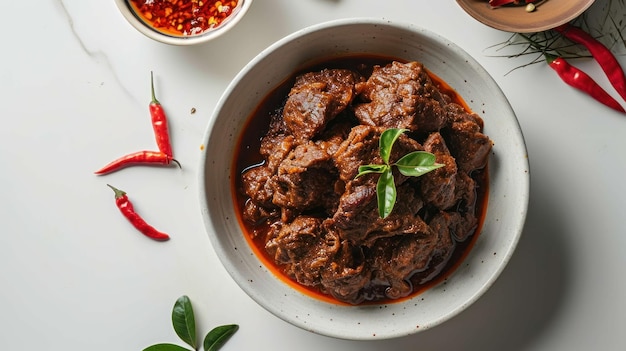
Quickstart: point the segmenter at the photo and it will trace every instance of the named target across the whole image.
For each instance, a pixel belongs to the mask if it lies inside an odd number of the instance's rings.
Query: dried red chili
[[[545,54],[546,60],[551,68],[554,69],[564,82],[571,86],[584,92],[605,105],[625,114],[626,112],[623,107],[587,74],[581,70],[571,65],[563,58],[548,54]]]
[[[239,0],[131,0],[135,12],[147,22],[151,24],[155,29],[177,35],[196,35],[220,25],[227,17],[231,15],[238,4]]]
[[[539,1],[537,0],[489,0],[489,4],[493,7],[497,7],[511,4],[518,5],[524,3],[528,4],[529,3],[533,3]]]
[[[626,100],[626,76],[622,68],[616,58],[610,50],[600,42],[594,38],[589,34],[580,28],[568,24],[564,24],[554,29],[567,38],[576,43],[584,45],[601,67],[612,85],[622,98]]]
[[[96,171],[95,174],[102,175],[110,173],[132,165],[169,165],[173,162],[180,167],[181,167],[179,162],[162,152],[148,151],[139,151],[134,153],[128,154],[117,159],[106,165],[102,168]]]
[[[146,236],[155,240],[162,241],[166,241],[170,239],[169,235],[159,231],[150,225],[139,215],[135,211],[133,205],[128,198],[127,193],[108,184],[107,184],[115,193],[115,200],[117,206],[121,212],[129,221],[133,226]]]
[[[157,145],[160,151],[172,159],[172,149],[169,136],[168,124],[165,112],[162,106],[155,96],[154,83],[153,75],[151,71],[151,93],[152,99],[149,107],[152,123]]]

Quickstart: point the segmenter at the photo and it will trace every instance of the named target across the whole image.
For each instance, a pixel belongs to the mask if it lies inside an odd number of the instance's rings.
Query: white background
[[[0,64],[0,350],[139,350],[158,342],[181,343],[171,327],[170,315],[173,302],[181,295],[189,295],[195,308],[199,335],[220,324],[237,323],[241,328],[222,350],[546,350],[625,350],[626,282],[624,278],[626,239],[626,185],[626,118],[565,85],[543,62],[507,73],[530,59],[494,57],[491,48],[511,35],[477,23],[453,1],[294,0],[256,0],[245,18],[231,32],[211,43],[194,47],[171,47],[146,38],[126,22],[112,1],[80,0],[49,0],[3,2],[3,37]],[[291,326],[257,306],[231,279],[215,256],[201,220],[197,179],[203,134],[217,100],[235,74],[260,51],[281,37],[312,24],[356,15],[415,23],[449,38],[476,58],[502,87],[517,114],[526,139],[531,167],[531,197],[527,224],[515,255],[494,286],[465,312],[432,330],[396,340],[356,342],[318,336]],[[135,167],[101,178],[92,173],[111,159],[134,150],[155,148],[147,107],[150,100],[149,71],[155,71],[157,95],[168,112],[175,157],[183,164],[183,169]],[[172,240],[163,244],[144,238],[120,216],[107,183],[127,191],[139,212],[156,227],[171,234]],[[591,60],[576,62],[608,89],[608,83]]]

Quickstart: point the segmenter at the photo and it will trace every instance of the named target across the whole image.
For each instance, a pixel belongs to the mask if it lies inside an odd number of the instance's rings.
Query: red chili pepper
[[[623,107],[587,74],[581,70],[571,65],[563,58],[548,54],[545,54],[546,60],[550,67],[554,69],[564,82],[573,87],[585,92],[598,101],[622,113],[626,113]]]
[[[151,71],[151,90],[152,100],[149,105],[149,109],[151,117],[157,145],[159,150],[171,158],[173,154],[169,136],[168,125],[166,115],[162,105],[160,103],[155,96],[153,74]]]
[[[155,240],[162,241],[166,241],[170,239],[169,235],[159,231],[150,225],[140,216],[136,213],[133,206],[125,192],[107,184],[115,193],[116,204],[121,212],[129,221],[133,226],[146,236]]]
[[[113,172],[132,165],[146,164],[147,165],[169,165],[172,161],[180,167],[181,167],[178,161],[161,152],[149,151],[139,151],[121,157],[113,161],[94,173],[98,175],[101,175]]]
[[[554,28],[557,31],[567,38],[576,43],[584,45],[598,63],[605,73],[610,82],[622,98],[626,100],[626,76],[622,68],[616,58],[610,50],[600,42],[594,38],[589,34],[580,28],[567,24]]]

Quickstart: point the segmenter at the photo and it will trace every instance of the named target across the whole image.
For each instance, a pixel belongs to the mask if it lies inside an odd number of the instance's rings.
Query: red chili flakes
[[[187,36],[200,34],[205,31],[219,26],[228,16],[230,16],[240,0],[225,0],[221,1],[213,0],[131,0],[135,12],[147,22],[160,31],[167,32],[176,35],[182,35]]]

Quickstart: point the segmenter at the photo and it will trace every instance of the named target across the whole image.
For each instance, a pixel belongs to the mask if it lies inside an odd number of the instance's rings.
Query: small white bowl
[[[529,165],[524,139],[515,115],[507,99],[490,75],[470,56],[455,44],[438,35],[413,25],[380,20],[359,18],[333,21],[312,26],[296,32],[280,40],[262,52],[243,68],[231,83],[219,101],[204,137],[205,152],[202,156],[199,169],[199,184],[202,215],[212,245],[227,271],[246,293],[267,310],[291,324],[312,332],[333,337],[357,340],[384,339],[405,336],[431,328],[453,317],[473,303],[493,284],[511,257],[522,232],[527,211],[529,191]],[[299,69],[322,58],[367,53],[420,61],[432,72],[445,81],[484,119],[484,131],[494,143],[489,162],[490,184],[487,213],[482,230],[469,253],[458,267],[445,281],[408,300],[380,305],[349,306],[330,303],[306,295],[291,287],[268,270],[250,247],[238,222],[231,187],[231,168],[238,140],[248,118],[265,96]]]
[[[183,46],[186,45],[193,45],[207,42],[221,36],[235,26],[247,12],[251,5],[253,0],[239,0],[237,6],[229,16],[218,26],[196,35],[181,36],[171,35],[158,30],[154,28],[148,23],[141,19],[135,12],[129,2],[131,0],[115,0],[118,8],[121,13],[132,26],[147,37],[166,44]]]

